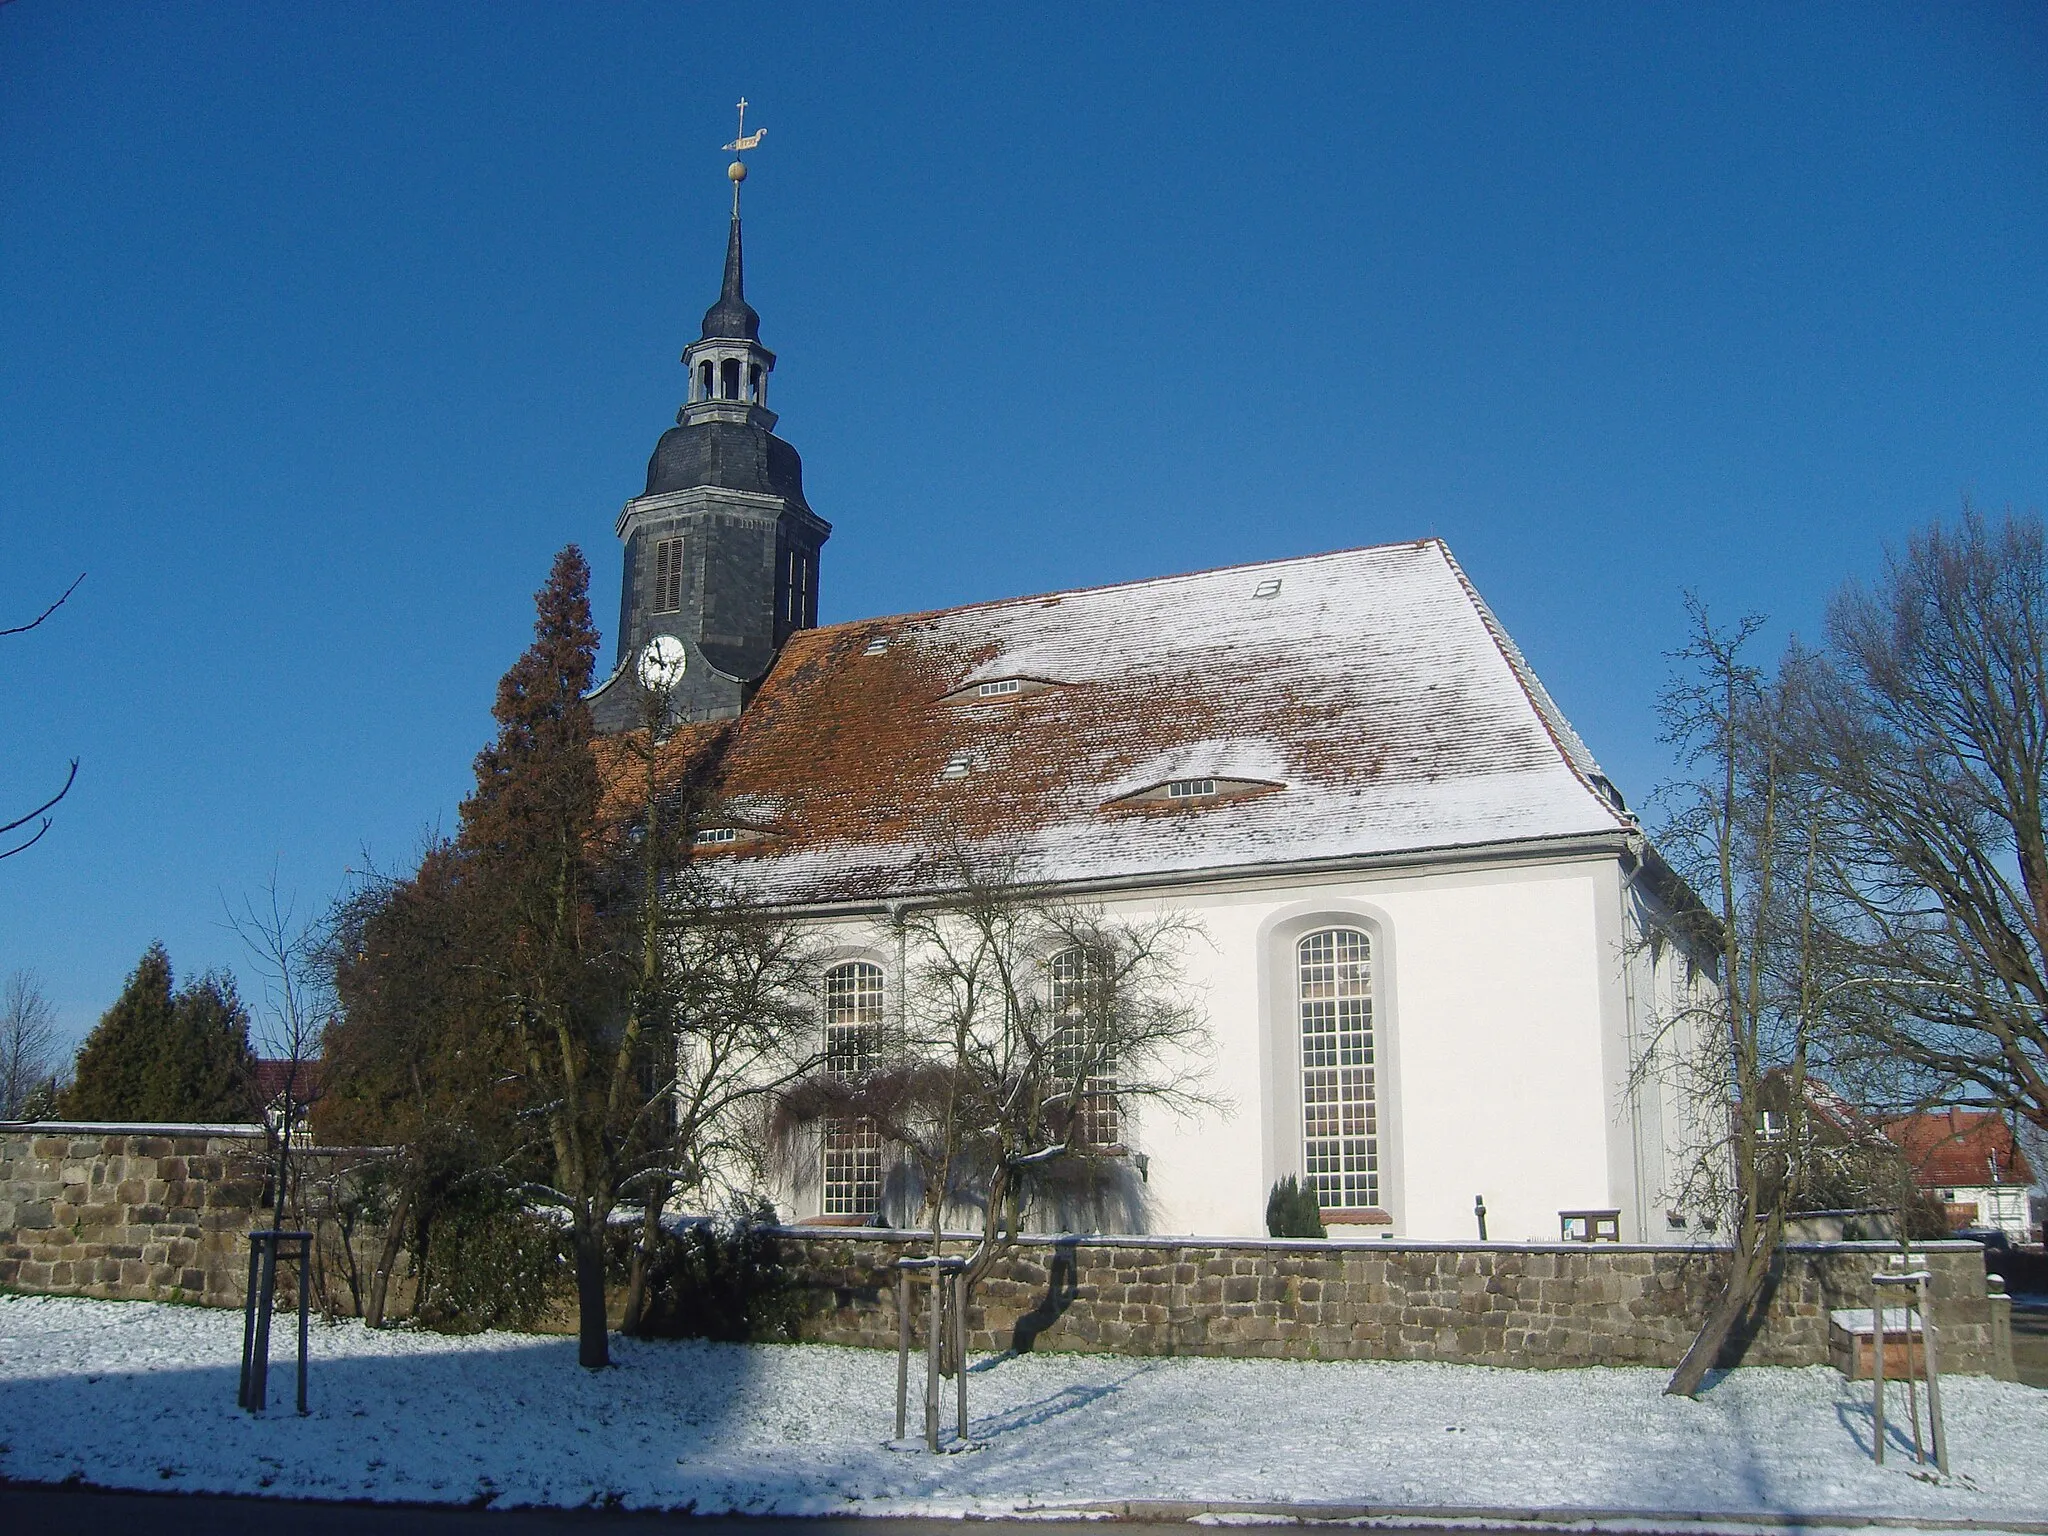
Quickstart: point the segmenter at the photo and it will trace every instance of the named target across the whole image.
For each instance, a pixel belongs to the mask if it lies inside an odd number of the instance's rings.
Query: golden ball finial
[[[727,174],[729,179],[735,183],[743,182],[747,176],[747,168],[744,163],[736,159],[728,165]]]

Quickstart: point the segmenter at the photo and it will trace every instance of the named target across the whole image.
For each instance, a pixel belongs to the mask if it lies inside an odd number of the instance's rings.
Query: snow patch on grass
[[[314,1328],[310,1417],[291,1412],[290,1328],[277,1342],[270,1414],[254,1418],[234,1408],[241,1319],[233,1312],[61,1298],[0,1297],[0,1475],[116,1487],[504,1505],[606,1506],[756,1513],[989,1514],[1129,1499],[1529,1507],[1692,1512],[2038,1518],[2048,1507],[2048,1393],[1971,1377],[1943,1384],[1955,1476],[1943,1483],[1917,1474],[1902,1438],[1883,1469],[1871,1464],[1869,1390],[1825,1369],[1735,1371],[1694,1402],[1662,1397],[1663,1373],[1639,1368],[1535,1372],[1417,1363],[1288,1362],[1042,1355],[1006,1359],[970,1375],[973,1453],[936,1458],[892,1448],[894,1355],[846,1348],[614,1340],[616,1369],[591,1374],[576,1367],[574,1340],[499,1334],[459,1338],[348,1325]]]

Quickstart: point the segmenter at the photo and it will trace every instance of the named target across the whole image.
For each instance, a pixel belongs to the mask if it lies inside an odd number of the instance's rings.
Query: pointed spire
[[[759,341],[759,316],[744,298],[741,221],[735,216],[731,222],[720,297],[703,318],[702,339],[741,339],[754,342]]]

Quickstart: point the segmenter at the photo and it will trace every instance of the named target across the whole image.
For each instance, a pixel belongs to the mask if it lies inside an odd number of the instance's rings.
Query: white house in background
[[[1336,1232],[1470,1239],[1482,1196],[1494,1239],[1557,1238],[1562,1212],[1610,1212],[1622,1239],[1655,1240],[1696,1230],[1670,1193],[1690,1129],[1654,1089],[1631,1092],[1631,1068],[1676,996],[1708,981],[1665,928],[1690,894],[1647,846],[1637,822],[1443,544],[1436,539],[816,628],[820,550],[832,530],[806,504],[796,450],[774,434],[758,316],[744,298],[736,212],[720,296],[686,354],[688,398],[616,526],[626,548],[617,670],[591,697],[603,729],[636,727],[643,671],[668,679],[680,752],[701,756],[735,817],[699,841],[818,928],[834,955],[821,982],[833,1037],[885,1028],[901,1010],[905,962],[885,933],[893,907],[943,897],[940,856],[952,838],[1022,857],[1031,875],[1120,915],[1176,909],[1207,931],[1189,977],[1206,996],[1215,1046],[1209,1085],[1233,1110],[1188,1124],[1130,1104],[1121,1138],[1144,1177],[1145,1225],[1158,1233],[1262,1236],[1268,1189],[1290,1173],[1313,1185]],[[781,1209],[818,1220],[861,1221],[877,1209],[873,1150],[845,1142],[782,1190]]]
[[[1958,1105],[1888,1120],[1882,1127],[1884,1134],[1901,1148],[1921,1189],[1942,1201],[1951,1222],[1957,1227],[2001,1230],[2015,1243],[2034,1238],[2031,1198],[2036,1176],[2006,1116],[1994,1110]]]

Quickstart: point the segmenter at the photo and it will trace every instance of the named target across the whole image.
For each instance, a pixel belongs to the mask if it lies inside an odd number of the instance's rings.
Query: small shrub
[[[723,1219],[700,1221],[665,1233],[649,1267],[641,1330],[648,1337],[699,1338],[733,1342],[771,1342],[795,1340],[802,1311],[802,1291],[782,1262],[773,1208],[765,1206],[737,1209]]]
[[[536,1326],[565,1293],[567,1267],[563,1261],[560,1229],[537,1215],[507,1191],[474,1187],[446,1200],[435,1213],[428,1237],[423,1291],[416,1315],[422,1326],[442,1332],[464,1333],[495,1329],[524,1330]]]
[[[1275,1183],[1269,1195],[1266,1218],[1269,1235],[1275,1238],[1325,1238],[1327,1234],[1320,1215],[1320,1208],[1313,1186],[1303,1187],[1296,1176],[1290,1175]]]

